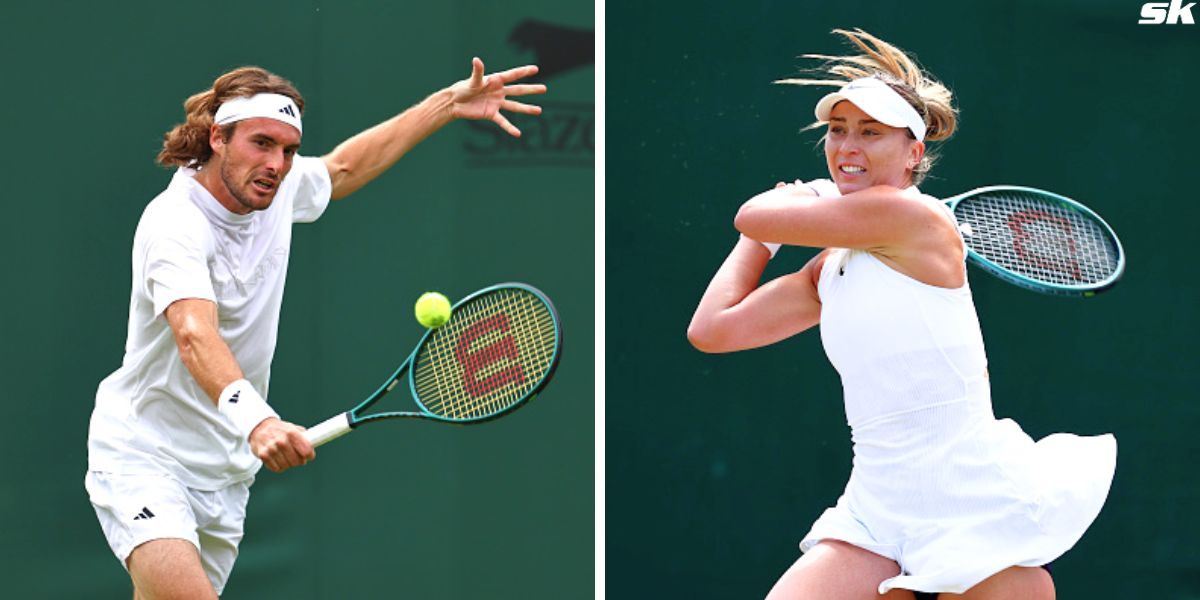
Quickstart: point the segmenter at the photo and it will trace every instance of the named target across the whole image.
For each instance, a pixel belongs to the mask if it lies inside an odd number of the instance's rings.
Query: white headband
[[[868,77],[852,81],[844,86],[838,91],[826,95],[816,104],[815,112],[817,119],[822,122],[828,122],[834,106],[842,100],[848,100],[870,116],[885,125],[910,129],[918,141],[923,141],[926,133],[926,125],[923,119],[911,105],[885,82],[875,77]]]
[[[302,128],[300,111],[291,98],[285,95],[270,93],[262,93],[249,97],[239,97],[224,102],[218,109],[214,118],[214,124],[223,125],[251,118],[270,118],[292,126],[302,133]]]

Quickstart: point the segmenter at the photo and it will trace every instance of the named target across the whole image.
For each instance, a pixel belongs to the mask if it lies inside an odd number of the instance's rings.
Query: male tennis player
[[[110,547],[131,575],[135,599],[214,599],[222,592],[237,554],[251,484],[261,463],[277,473],[306,463],[316,455],[299,426],[283,421],[266,401],[289,253],[292,223],[316,221],[331,200],[345,197],[382,173],[419,142],[454,119],[488,119],[516,137],[521,134],[500,111],[537,115],[541,108],[507,98],[545,92],[543,84],[509,84],[538,72],[532,65],[485,76],[483,62],[475,58],[470,77],[437,92],[406,111],[347,140],[321,159],[301,156],[303,98],[291,83],[258,67],[242,67],[218,77],[211,88],[186,100],[187,121],[168,133],[158,160],[165,166],[179,166],[168,187],[147,206],[135,233],[127,345],[122,366],[99,384],[89,432],[86,486]]]

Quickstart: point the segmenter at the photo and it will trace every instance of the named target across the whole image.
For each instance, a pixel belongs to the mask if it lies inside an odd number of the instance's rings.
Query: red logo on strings
[[[1043,269],[1064,273],[1079,282],[1083,278],[1077,259],[1078,252],[1071,224],[1068,219],[1037,210],[1015,212],[1008,217],[1008,225],[1013,233],[1013,248],[1021,259]],[[1037,224],[1057,230],[1061,235],[1062,240],[1034,240],[1027,226]],[[1065,246],[1066,252],[1049,254],[1037,252],[1037,248],[1051,245]],[[1038,231],[1039,237],[1046,237],[1046,233]],[[1031,239],[1034,243],[1030,248]]]
[[[461,335],[454,354],[464,369],[464,384],[468,392],[474,397],[480,397],[511,383],[521,384],[526,380],[520,363],[516,362],[518,358],[518,348],[512,336],[506,335],[482,348],[472,350],[471,345],[478,339],[489,332],[496,331],[507,332],[510,328],[508,315],[500,313],[474,324]],[[513,364],[507,368],[492,374],[482,379],[478,379],[478,372],[505,358],[509,359]]]

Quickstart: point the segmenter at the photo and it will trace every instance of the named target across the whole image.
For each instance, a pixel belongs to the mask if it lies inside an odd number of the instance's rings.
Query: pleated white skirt
[[[1069,550],[1097,517],[1105,501],[1115,469],[1116,443],[1112,435],[1085,437],[1068,434],[1054,434],[1035,442],[1012,420],[997,420],[991,415],[990,398],[982,397],[890,416],[860,425],[854,429],[855,465],[843,496],[819,517],[799,546],[805,552],[823,540],[840,540],[895,560],[902,573],[881,583],[880,594],[897,587],[916,591],[961,593],[994,574],[1013,566],[1041,567]]]

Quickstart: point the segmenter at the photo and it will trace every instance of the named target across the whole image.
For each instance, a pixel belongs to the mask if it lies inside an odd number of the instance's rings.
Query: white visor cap
[[[898,93],[882,80],[874,77],[856,79],[845,85],[838,91],[826,95],[817,104],[815,110],[816,118],[821,122],[828,122],[835,104],[843,100],[850,101],[861,110],[876,120],[888,126],[906,128],[910,130],[918,141],[923,141],[926,133],[926,126],[924,121],[915,109]]]

